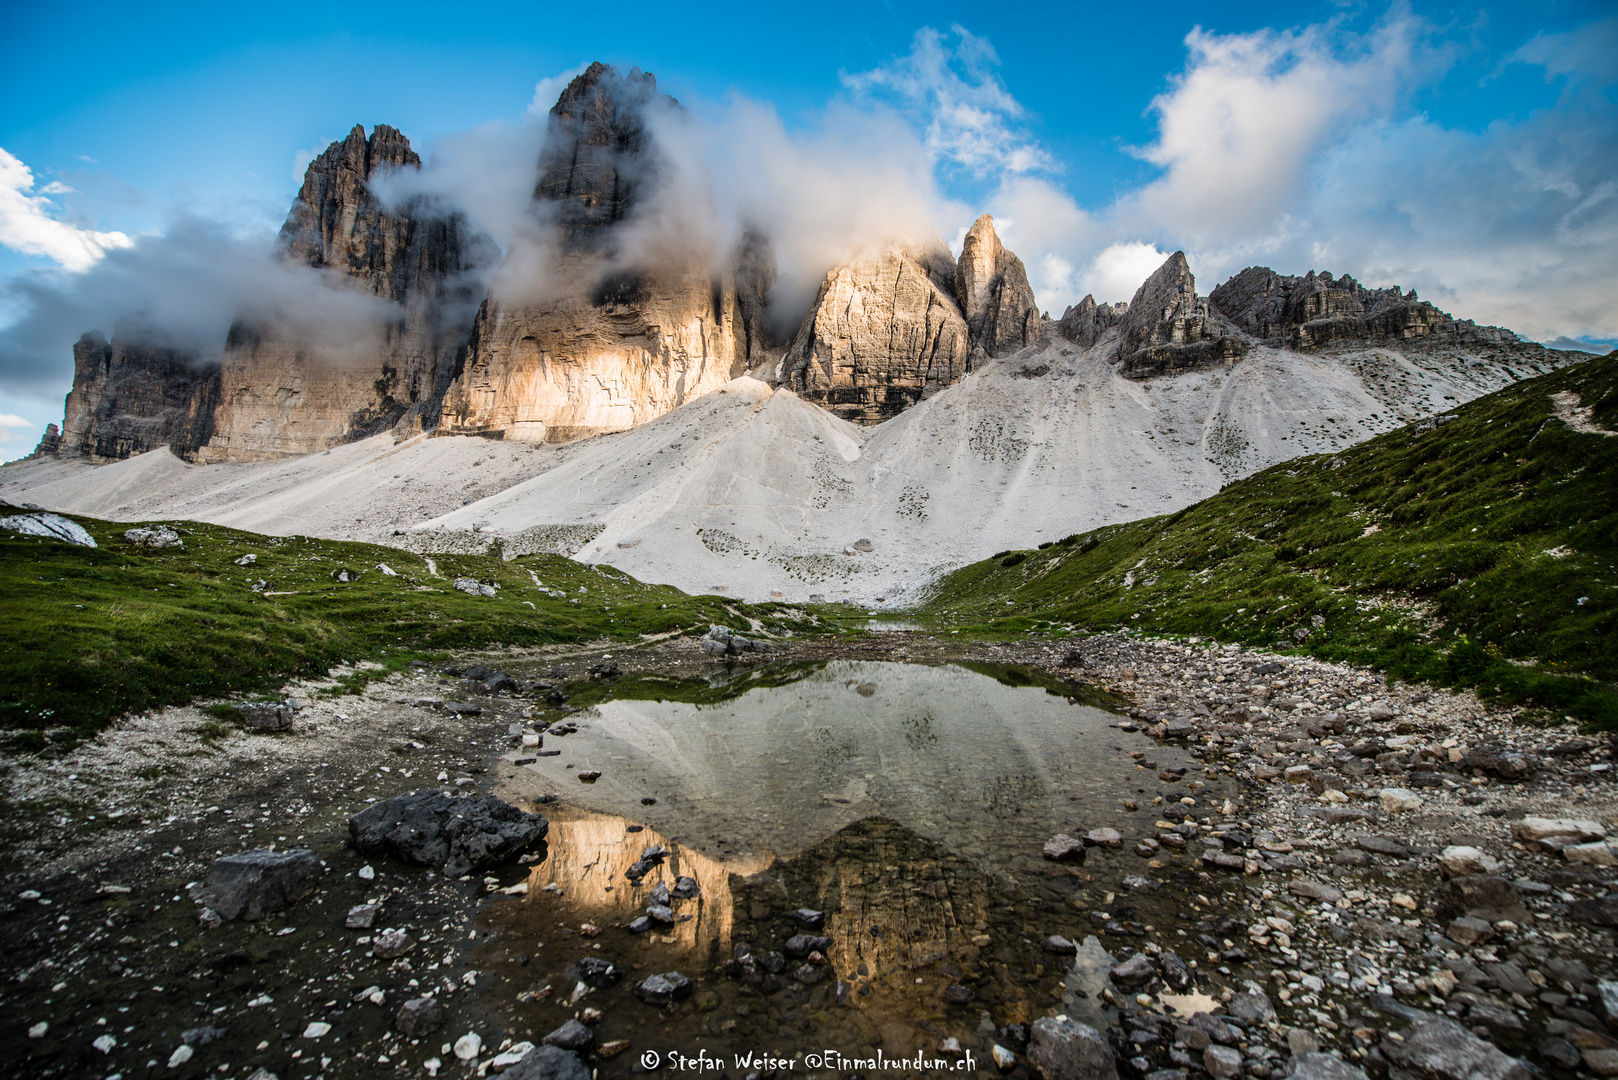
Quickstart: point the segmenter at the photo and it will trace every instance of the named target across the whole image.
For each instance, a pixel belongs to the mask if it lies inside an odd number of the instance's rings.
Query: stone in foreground
[[[1459,1023],[1444,1017],[1424,1017],[1415,1021],[1403,1033],[1403,1041],[1384,1040],[1381,1051],[1394,1065],[1425,1080],[1530,1080],[1532,1074],[1521,1062],[1508,1056],[1489,1043],[1474,1035]]]
[[[1101,1034],[1091,1027],[1065,1017],[1043,1018],[1033,1023],[1027,1057],[1034,1074],[1044,1080],[1117,1080],[1116,1060],[1112,1050]]]
[[[285,909],[314,890],[325,868],[313,850],[300,848],[281,852],[257,849],[217,859],[212,866],[206,886],[197,893],[198,900],[227,920],[255,921]]]
[[[406,862],[437,868],[450,879],[505,863],[542,845],[549,825],[542,815],[527,813],[491,795],[455,799],[435,790],[407,794],[373,805],[349,820],[351,844],[363,854],[390,854]]]
[[[536,1046],[516,1064],[500,1074],[503,1080],[591,1080],[591,1072],[575,1052],[548,1045]]]

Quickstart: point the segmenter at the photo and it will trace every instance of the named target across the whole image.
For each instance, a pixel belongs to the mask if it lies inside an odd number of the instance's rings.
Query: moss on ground
[[[1443,424],[1415,424],[1340,452],[1290,461],[1228,486],[1216,496],[1173,514],[1100,529],[1024,552],[1004,552],[951,573],[917,614],[939,625],[986,636],[1132,629],[1291,649],[1328,659],[1375,665],[1393,676],[1478,688],[1482,693],[1607,727],[1618,726],[1618,440],[1575,430],[1555,415],[1551,395],[1572,390],[1605,430],[1618,430],[1618,356],[1609,355],[1523,382],[1460,407]]]
[[[95,550],[0,530],[0,726],[20,748],[77,740],[125,712],[200,699],[265,694],[294,676],[321,676],[339,664],[365,661],[379,666],[353,673],[339,689],[350,691],[419,657],[465,649],[524,646],[704,631],[711,622],[746,628],[749,615],[774,631],[812,632],[828,625],[791,607],[749,604],[643,583],[610,567],[590,567],[559,556],[534,555],[506,561],[490,556],[442,555],[427,557],[381,546],[298,537],[269,537],[211,525],[173,521],[185,547],[153,550],[124,541],[131,524],[72,517],[97,539]],[[457,577],[497,586],[494,597],[468,595],[452,587]],[[236,563],[248,553],[257,557],[251,566]],[[213,715],[231,720],[227,705]]]

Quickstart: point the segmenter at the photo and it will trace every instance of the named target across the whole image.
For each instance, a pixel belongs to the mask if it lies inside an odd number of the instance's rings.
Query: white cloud
[[[54,183],[42,188],[40,194],[28,195],[35,181],[31,170],[15,156],[0,147],[0,243],[24,254],[47,256],[69,271],[85,271],[110,250],[131,246],[132,240],[122,232],[103,232],[81,228],[50,216],[53,209],[49,195],[72,191],[63,185]]]
[[[576,77],[584,72],[588,65],[581,64],[560,74],[541,79],[536,83],[533,95],[525,115],[526,120],[544,122],[563,91]]]
[[[1055,169],[1056,162],[1023,127],[1025,112],[994,71],[1001,62],[988,41],[955,24],[948,35],[927,27],[914,34],[911,53],[884,67],[842,77],[844,84],[858,95],[890,102],[924,127],[926,147],[935,160],[957,166],[978,177],[1002,173],[1021,174]]]

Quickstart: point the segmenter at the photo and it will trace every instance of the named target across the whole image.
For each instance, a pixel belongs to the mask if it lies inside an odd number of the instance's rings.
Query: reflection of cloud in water
[[[572,717],[580,729],[564,737],[546,736],[545,747],[562,753],[527,764],[507,783],[517,796],[554,792],[593,810],[638,816],[692,848],[726,859],[739,851],[792,855],[859,820],[881,815],[986,866],[1004,867],[1012,838],[1017,845],[1043,840],[1042,830],[1070,830],[1086,818],[1113,819],[1125,798],[1133,799],[1142,777],[1116,743],[1152,749],[1155,756],[1172,761],[1184,754],[1108,728],[1117,716],[1049,693],[1037,686],[1012,687],[962,667],[838,661],[784,686],[756,688],[727,701],[705,705],[625,699],[612,700]],[[575,777],[583,769],[601,770],[601,779],[586,788]],[[653,808],[639,805],[648,794],[659,800]]]

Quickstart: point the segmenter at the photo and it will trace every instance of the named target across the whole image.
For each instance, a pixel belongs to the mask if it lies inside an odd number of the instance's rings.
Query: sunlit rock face
[[[1003,246],[995,230],[992,217],[986,214],[979,217],[965,237],[955,276],[955,295],[968,325],[973,344],[990,357],[1004,357],[1037,342],[1042,334],[1043,322],[1022,261]]]
[[[1213,367],[1230,367],[1247,351],[1248,343],[1218,311],[1211,309],[1207,298],[1196,295],[1194,279],[1183,252],[1175,252],[1139,288],[1120,321],[1120,375],[1137,379]]]
[[[962,378],[970,368],[970,333],[952,295],[955,264],[943,246],[920,248],[891,248],[830,271],[783,361],[782,381],[802,396],[844,419],[867,424],[879,423]]]
[[[416,430],[436,424],[438,405],[466,339],[481,287],[477,273],[493,256],[492,246],[455,214],[445,213],[420,197],[394,207],[385,206],[372,190],[372,183],[390,170],[420,168],[420,160],[402,133],[379,124],[368,138],[358,125],[313,162],[279,239],[285,257],[331,273],[339,286],[387,301],[386,314],[358,340],[324,341],[287,329],[271,317],[240,321],[231,329],[218,370],[210,432],[194,456],[200,461],[247,460],[306,453],[401,426]]]
[[[700,244],[681,240],[678,212],[661,202],[669,167],[654,134],[656,118],[677,115],[678,103],[658,93],[654,76],[633,69],[627,76],[597,62],[574,80],[553,107],[534,196],[535,234],[516,243],[500,278],[478,313],[469,348],[445,400],[441,433],[498,433],[509,440],[560,441],[625,429],[654,418],[747,372],[775,350],[763,315],[775,263],[763,238],[749,233],[724,265],[713,266]],[[654,239],[666,228],[673,238]]]

